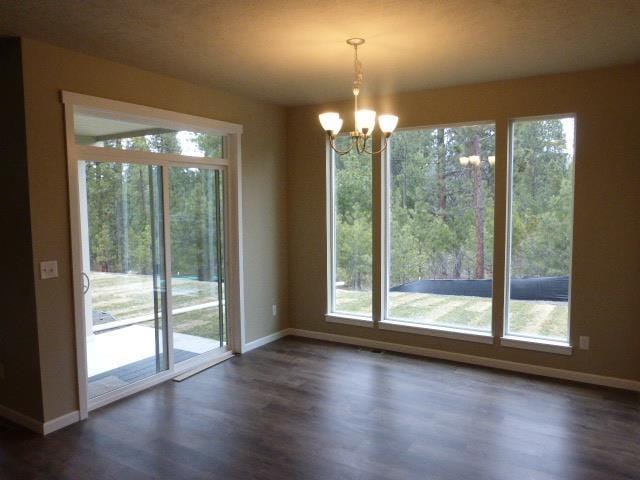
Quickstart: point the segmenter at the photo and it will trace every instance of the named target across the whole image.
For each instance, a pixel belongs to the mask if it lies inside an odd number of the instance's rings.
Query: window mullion
[[[372,319],[376,328],[385,315],[384,301],[385,297],[384,290],[386,283],[384,280],[386,273],[386,263],[383,259],[385,254],[385,241],[384,237],[386,229],[384,227],[386,201],[384,201],[386,189],[384,172],[386,167],[386,151],[376,153],[371,157],[372,165]],[[383,142],[378,131],[374,131],[372,141],[372,145],[376,145]]]

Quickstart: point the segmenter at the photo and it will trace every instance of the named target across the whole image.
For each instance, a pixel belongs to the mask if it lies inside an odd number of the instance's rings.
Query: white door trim
[[[169,232],[167,204],[167,191],[168,167],[191,165],[195,167],[219,168],[228,172],[225,188],[225,239],[227,247],[227,279],[229,346],[232,352],[241,353],[245,343],[242,230],[241,143],[242,125],[112,100],[62,91],[62,99],[64,103],[69,191],[70,227],[72,250],[72,267],[79,418],[86,419],[90,410],[132,394],[144,388],[175,377],[177,373],[183,373],[183,367],[174,365],[172,351],[169,352],[169,369],[117,391],[112,395],[89,401],[88,393],[86,333],[82,271],[83,267],[82,237],[79,180],[78,170],[80,161],[84,159],[143,164],[152,163],[163,167],[165,247],[167,252],[165,259],[165,267],[169,277],[170,255],[168,239]],[[225,136],[224,149],[224,158],[200,158],[196,157],[78,146],[75,141],[74,116],[76,112],[98,115],[102,117],[149,123],[163,127],[216,134]],[[197,362],[211,362],[211,355],[202,354],[198,361],[189,362],[190,368],[195,368]],[[171,324],[171,309],[167,313]],[[169,305],[170,286],[167,292]],[[170,347],[172,335],[168,335]]]

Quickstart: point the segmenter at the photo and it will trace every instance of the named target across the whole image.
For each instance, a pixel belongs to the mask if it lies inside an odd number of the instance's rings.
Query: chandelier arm
[[[331,148],[339,155],[345,155],[349,153],[353,148],[353,143],[352,141],[350,146],[347,150],[343,151],[339,150],[336,146],[335,139],[330,136],[329,137],[329,143]]]
[[[370,155],[376,155],[386,150],[388,146],[388,138],[390,137],[385,136],[383,140],[384,140],[384,144],[383,145],[379,150],[375,151],[369,151],[365,149],[362,151]]]
[[[360,136],[356,137],[356,146],[358,154],[366,153],[366,149],[367,135],[362,135],[364,136]]]

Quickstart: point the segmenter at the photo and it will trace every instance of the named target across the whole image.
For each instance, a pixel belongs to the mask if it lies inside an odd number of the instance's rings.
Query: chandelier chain
[[[359,93],[364,79],[362,63],[358,57],[358,45],[354,45],[354,72],[355,72],[353,84],[353,94],[357,96]]]

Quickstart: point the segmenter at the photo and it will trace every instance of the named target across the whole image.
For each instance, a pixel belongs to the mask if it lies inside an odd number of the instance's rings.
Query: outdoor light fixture
[[[376,154],[386,150],[388,139],[398,124],[398,117],[394,115],[379,115],[377,118],[380,129],[383,135],[384,143],[380,149],[374,152],[367,149],[367,142],[372,135],[376,122],[376,111],[366,109],[358,110],[358,97],[363,81],[362,63],[358,60],[358,46],[364,44],[365,40],[361,38],[349,38],[346,43],[354,47],[354,65],[355,75],[353,83],[355,130],[350,132],[351,144],[347,150],[341,151],[336,146],[336,138],[342,127],[343,121],[337,112],[327,112],[319,115],[319,120],[328,137],[331,148],[339,155],[345,155],[355,148],[358,153]]]
[[[459,157],[459,161],[462,166],[470,165],[475,166],[479,166],[481,163],[481,157],[478,155],[473,155],[471,156],[463,156]],[[495,156],[492,155],[487,157],[487,160],[490,165],[493,166],[495,165]]]

